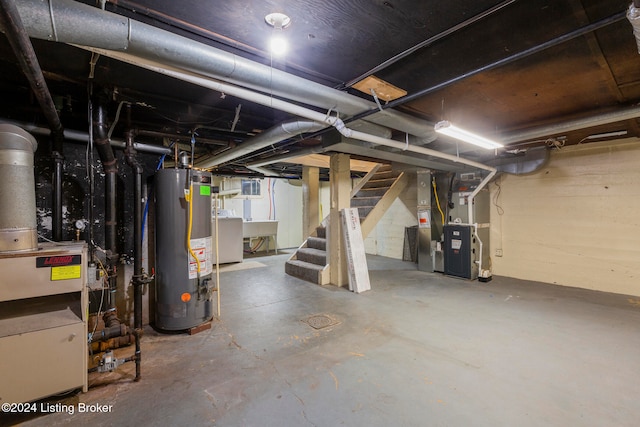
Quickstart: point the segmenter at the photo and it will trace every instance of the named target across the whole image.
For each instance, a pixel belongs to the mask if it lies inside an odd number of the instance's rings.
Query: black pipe
[[[606,26],[624,19],[627,11],[623,11],[593,23],[580,28],[548,41],[512,55],[506,57],[438,84],[382,105],[382,109],[387,109],[396,107],[407,103],[475,75],[516,61],[584,35],[590,33]],[[344,123],[349,123],[379,112],[379,108],[375,108],[363,112],[344,120]]]
[[[177,140],[183,139],[185,141],[190,140],[190,136],[174,133],[166,132],[162,132],[140,129],[136,129],[137,135],[149,136],[153,137],[162,138],[167,138]],[[207,138],[202,138],[198,137],[198,142],[201,143],[213,145],[218,145],[226,147],[230,146],[228,142]]]
[[[420,49],[432,44],[441,39],[450,35],[455,32],[460,30],[498,11],[516,1],[517,0],[507,0],[490,8],[462,22],[439,33],[402,52],[383,62],[377,66],[344,84],[340,89],[350,87],[361,80],[386,68],[400,60],[410,55]]]
[[[89,184],[89,190],[88,223],[88,234],[89,256],[89,260],[94,261],[95,253],[94,231],[95,213],[94,215],[95,193],[94,152],[93,115],[93,107],[92,96],[93,86],[91,82],[88,85],[88,109],[87,113],[89,118],[88,122],[89,130],[88,136],[89,150],[87,161],[87,172]]]
[[[96,342],[105,341],[117,337],[128,335],[127,326],[123,324],[116,324],[118,325],[110,326],[98,331],[91,337],[91,342]]]
[[[63,128],[54,103],[49,91],[27,32],[24,27],[17,8],[13,0],[3,0],[0,4],[0,23],[5,30],[5,34],[16,56],[20,66],[23,72],[26,76],[51,129],[52,133],[62,133]]]
[[[52,233],[53,240],[62,241],[62,199],[63,153],[62,144],[64,140],[64,130],[34,50],[23,24],[17,8],[14,2],[10,0],[3,0],[0,4],[0,25],[5,29],[5,33],[22,71],[27,78],[51,130],[52,142],[52,158],[54,163],[53,186]]]
[[[63,220],[62,207],[63,201],[62,192],[63,170],[63,166],[64,158],[61,151],[52,151],[52,158],[54,162],[53,183],[52,224],[52,237],[54,241],[63,241],[62,232],[62,224]]]
[[[101,96],[96,101],[96,106],[93,110],[92,126],[94,142],[104,169],[105,175],[105,247],[107,259],[107,265],[109,289],[107,296],[107,309],[112,311],[115,307],[115,294],[117,287],[117,262],[118,258],[117,239],[117,175],[118,169],[116,159],[109,141],[106,113],[103,107],[105,101]]]
[[[135,381],[139,381],[141,377],[140,369],[141,357],[140,339],[142,334],[142,287],[144,283],[142,264],[142,175],[143,169],[136,157],[136,153],[133,143],[135,131],[129,130],[126,134],[126,146],[125,153],[127,162],[134,172],[134,231],[133,235],[134,243],[134,272],[132,278],[134,289],[134,332],[136,349],[135,352],[136,372]]]

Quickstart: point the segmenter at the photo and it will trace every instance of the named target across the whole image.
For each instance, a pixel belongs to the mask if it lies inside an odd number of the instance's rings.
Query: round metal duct
[[[34,163],[34,153],[37,148],[37,142],[33,136],[19,127],[8,124],[0,124],[0,252],[32,250],[37,249],[37,226],[35,192],[35,183],[33,167]]]

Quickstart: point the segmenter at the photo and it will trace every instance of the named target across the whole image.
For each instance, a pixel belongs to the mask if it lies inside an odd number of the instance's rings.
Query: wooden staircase
[[[357,208],[360,218],[363,240],[371,232],[377,223],[406,186],[408,182],[408,176],[403,172],[393,171],[390,165],[379,165],[370,172],[354,187],[351,197],[351,207]],[[285,264],[285,273],[316,284],[325,285],[330,281],[327,251],[326,232],[328,221],[328,216],[310,237],[305,241]]]
[[[326,225],[319,225],[316,229],[312,236],[309,236],[293,255],[285,264],[285,272],[288,274],[316,284],[324,285],[329,283],[329,274],[327,256]]]

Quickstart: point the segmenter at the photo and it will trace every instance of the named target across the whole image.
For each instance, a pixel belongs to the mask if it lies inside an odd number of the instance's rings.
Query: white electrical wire
[[[61,242],[57,242],[49,239],[45,237],[40,234],[37,234],[38,237],[43,240],[58,246],[65,246],[66,244]]]
[[[110,140],[115,127],[119,120],[120,112],[121,114],[121,110],[123,103],[129,103],[125,101],[121,101],[118,106],[115,117],[114,121],[109,129],[108,134],[108,139]]]

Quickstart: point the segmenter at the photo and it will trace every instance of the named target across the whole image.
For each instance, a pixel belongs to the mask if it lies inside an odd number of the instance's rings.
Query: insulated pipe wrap
[[[627,12],[627,18],[633,28],[633,33],[635,37],[638,49],[638,53],[640,53],[640,8],[636,7],[635,4],[635,0],[634,3],[630,4],[629,8]]]
[[[34,159],[34,153],[37,148],[37,143],[34,137],[22,129],[12,125],[0,124],[0,252],[11,251],[24,251],[37,249],[37,226],[35,192],[35,183],[33,167]]]

